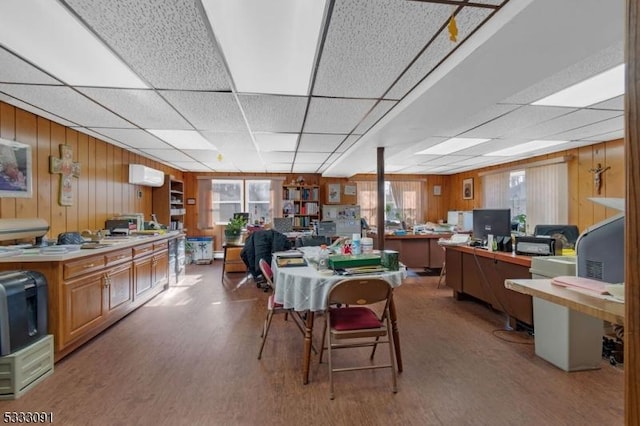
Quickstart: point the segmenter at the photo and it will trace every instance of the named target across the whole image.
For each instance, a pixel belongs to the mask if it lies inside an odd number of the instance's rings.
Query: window
[[[423,192],[423,183],[419,181],[385,181],[385,221],[390,225],[400,225],[403,221],[408,227],[421,222],[424,220],[423,215],[422,200]],[[357,184],[358,203],[361,209],[361,216],[365,218],[371,224],[377,223],[377,181],[358,181]]]
[[[271,223],[273,216],[281,216],[282,178],[272,179],[211,179],[203,178],[198,180],[198,210],[199,214],[198,229],[211,229],[216,224],[225,224],[237,212],[249,212],[250,223],[260,222]]]

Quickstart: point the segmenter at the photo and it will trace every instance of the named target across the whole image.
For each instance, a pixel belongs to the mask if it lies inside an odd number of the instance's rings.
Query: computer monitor
[[[235,214],[234,212],[233,218],[236,219],[239,217],[243,218],[245,222],[245,223],[249,223],[249,218],[250,214],[247,212],[236,212]]]
[[[486,241],[489,234],[493,235],[494,237],[501,236],[511,236],[511,209],[473,209],[473,238],[479,240]]]

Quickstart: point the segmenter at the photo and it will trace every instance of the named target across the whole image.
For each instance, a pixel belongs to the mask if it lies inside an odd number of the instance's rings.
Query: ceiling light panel
[[[577,110],[558,107],[534,106],[523,106],[516,109],[462,134],[461,137],[478,138],[499,138],[508,133],[512,133],[519,129],[539,124],[572,112]]]
[[[144,130],[138,129],[97,128],[91,128],[96,134],[103,135],[109,138],[120,142],[128,146],[141,149],[145,148],[164,149],[170,149],[173,147]]]
[[[0,92],[0,100],[29,112],[30,112],[57,123],[68,127],[77,126],[77,124],[64,119],[34,106],[26,103],[20,100]],[[0,87],[0,91],[2,90]]]
[[[463,155],[449,155],[445,156],[439,157],[435,159],[423,162],[421,164],[429,167],[433,166],[446,165],[452,164],[457,165],[459,161],[463,161],[471,158],[471,156]]]
[[[320,37],[325,7],[325,0],[273,0],[269,1],[237,0],[202,0],[203,5],[228,64],[238,92],[301,95],[308,94],[317,45]]]
[[[201,134],[222,152],[234,151],[245,152],[247,156],[255,153],[256,149],[249,133],[247,132],[238,133],[224,132],[213,132],[203,131]]]
[[[160,91],[160,94],[179,111],[183,114],[188,121],[198,130],[207,130],[221,132],[235,132],[248,131],[240,109],[233,94],[229,93],[196,92],[178,91]]]
[[[148,131],[160,139],[179,149],[208,150],[217,149],[211,142],[205,139],[198,131],[182,130],[147,129]]]
[[[139,127],[144,128],[171,129],[179,129],[186,130],[194,128],[183,118],[163,99],[158,94],[151,90],[121,89],[91,88],[79,88],[78,90],[85,94],[110,110],[122,116],[126,117]]]
[[[329,135],[321,134],[303,133],[301,136],[298,148],[298,152],[323,152],[330,153],[337,149],[345,139],[346,135]]]
[[[624,62],[624,43],[621,36],[618,41],[599,51],[567,67],[503,100],[502,102],[509,104],[530,104],[550,94],[571,86],[578,82],[585,80],[591,77],[595,74],[600,73],[612,68],[620,63]]]
[[[122,57],[131,67],[156,88],[161,89],[206,90],[231,90],[223,59],[212,38],[207,26],[206,19],[192,0],[157,1],[151,0],[142,0],[127,2],[125,7],[119,2],[96,0],[66,0],[72,9],[93,28],[95,32]]]
[[[471,147],[465,150],[463,154],[473,156],[484,155],[491,152],[521,144],[529,141],[529,139],[507,138],[503,139],[493,139],[486,143]]]
[[[445,155],[466,149],[473,146],[487,142],[491,139],[481,138],[464,138],[452,138],[438,144],[416,153],[418,155]]]
[[[35,1],[5,0],[0,3],[0,39],[5,46],[69,85],[112,87],[145,88],[146,84],[58,2],[43,0]]]
[[[248,122],[251,130],[255,132],[301,132],[308,98],[304,97],[284,96],[252,95],[238,95],[239,100]]]
[[[609,119],[621,114],[617,111],[598,110],[582,109],[533,126],[517,129],[505,134],[505,137],[523,138],[532,139],[543,139],[549,136],[554,135],[584,126]]]
[[[11,83],[44,84],[59,85],[61,82],[51,77],[45,73],[9,52],[1,48],[0,49],[0,64],[3,64],[0,68],[0,82]]]
[[[358,134],[364,134],[394,106],[398,103],[394,101],[380,100],[374,107],[372,111],[370,111],[362,121],[356,128],[353,133]]]
[[[550,147],[556,146],[567,143],[569,141],[561,140],[535,140],[500,150],[489,153],[487,156],[516,156],[521,154],[533,152],[543,150]]]
[[[451,15],[452,7],[448,5],[419,2],[382,0],[373,2],[366,0],[336,0],[317,74],[313,95],[367,98],[379,98],[431,38],[435,32]]]
[[[625,88],[625,66],[624,63],[613,68],[546,97],[531,104],[536,105],[565,106],[568,107],[586,107],[612,98],[624,94]]]
[[[254,138],[260,152],[277,151],[295,151],[298,140],[298,134],[290,133],[254,133]]]
[[[348,99],[316,98],[312,98],[310,104],[308,113],[304,128],[304,133],[331,133],[348,134],[361,122],[374,105],[376,101],[370,100]]]
[[[473,31],[481,24],[484,19],[492,13],[491,9],[468,7],[464,7],[461,12],[456,15],[456,20],[458,31],[458,41],[455,43],[450,40],[449,36],[449,32],[447,27],[436,37],[432,43],[400,78],[385,97],[393,99],[401,99],[417,84],[450,53],[462,43],[469,35]]]
[[[39,86],[17,85],[0,84],[0,91],[20,99],[46,111],[53,111],[64,119],[85,127],[117,127],[122,128],[135,127],[131,124],[73,90],[67,87],[59,86]]]

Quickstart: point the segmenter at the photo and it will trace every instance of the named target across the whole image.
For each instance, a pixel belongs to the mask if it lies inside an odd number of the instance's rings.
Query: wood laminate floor
[[[267,295],[237,272],[222,285],[220,260],[211,265],[188,265],[186,278],[178,285],[169,289],[57,364],[53,375],[16,401],[0,401],[0,411],[53,411],[54,424],[65,425],[287,425],[291,424],[370,425],[619,425],[623,423],[623,369],[603,361],[600,370],[566,373],[534,355],[533,339],[522,333],[503,333],[504,318],[479,303],[453,300],[450,288],[436,288],[438,277],[409,278],[395,293],[405,372],[399,375],[397,395],[391,392],[389,370],[377,370],[343,373],[335,377],[336,400],[329,400],[327,363],[319,365],[314,355],[309,385],[301,384],[302,336],[292,323],[276,316],[261,360],[256,360]],[[336,362],[349,362],[360,353],[341,352]],[[318,341],[323,318],[316,318],[316,337]],[[384,359],[385,349],[376,354]]]

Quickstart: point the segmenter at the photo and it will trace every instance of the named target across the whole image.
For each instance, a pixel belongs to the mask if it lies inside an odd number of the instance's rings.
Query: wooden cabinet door
[[[107,283],[108,309],[110,314],[120,310],[125,310],[133,301],[132,287],[133,277],[132,265],[129,263],[120,267],[110,269],[106,272],[105,277]]]
[[[153,259],[153,285],[164,285],[168,283],[169,269],[169,258],[168,251],[164,249],[164,251],[154,254]]]
[[[149,256],[140,259],[136,259],[133,264],[134,270],[134,292],[133,296],[135,301],[142,293],[152,288],[153,284],[153,256]]]
[[[100,272],[85,276],[85,277],[66,282],[62,286],[63,308],[61,312],[62,327],[62,347],[93,329],[99,326],[104,320],[106,311],[105,306],[105,293],[104,289],[106,285],[105,274]]]

